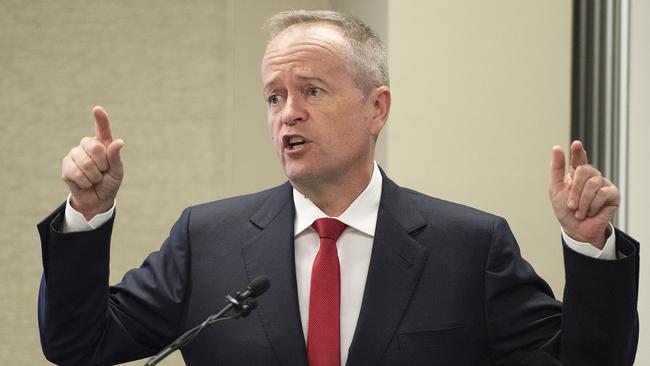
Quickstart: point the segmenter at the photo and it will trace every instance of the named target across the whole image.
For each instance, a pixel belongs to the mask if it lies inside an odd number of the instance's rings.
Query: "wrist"
[[[603,249],[607,240],[612,233],[611,227],[608,223],[603,229],[597,232],[601,234],[589,235],[584,235],[576,231],[567,230],[564,226],[562,229],[566,235],[572,239],[577,242],[589,244],[601,250]]]
[[[70,197],[69,203],[72,208],[84,216],[84,218],[88,221],[92,220],[96,215],[104,213],[108,211],[113,207],[114,201],[108,202],[99,202],[94,205],[84,205],[74,200],[74,197]]]

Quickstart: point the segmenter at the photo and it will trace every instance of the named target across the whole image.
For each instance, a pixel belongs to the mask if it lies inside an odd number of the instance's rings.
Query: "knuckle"
[[[595,175],[602,176],[602,175],[601,171],[594,166],[593,165],[589,165],[590,171],[592,171]]]
[[[101,182],[101,176],[98,174],[96,174],[93,172],[86,175],[87,180],[91,182],[93,184],[99,183],[100,180]]]
[[[104,146],[95,141],[95,143],[90,144],[88,147],[88,153],[92,154],[97,156],[102,154],[106,152],[105,151]]]
[[[94,165],[94,161],[93,163],[90,159],[86,158],[87,159],[83,159],[79,164],[79,167],[83,170],[87,172],[89,172],[93,171]]]
[[[62,159],[61,168],[62,172],[64,173],[74,167],[75,165],[74,161],[72,160],[70,156],[66,156]]]
[[[64,180],[68,180],[70,179],[69,168],[65,166],[61,169],[61,178]]]
[[[601,174],[599,170],[598,170],[593,166],[589,164],[584,164],[586,165],[581,165],[576,168],[576,173],[581,175],[588,176],[601,176]]]
[[[98,171],[93,174],[93,183],[100,183],[103,179],[103,174],[100,172]]]
[[[600,188],[602,185],[602,180],[598,177],[591,177],[586,183],[586,188],[593,190]]]
[[[71,177],[74,181],[78,182],[84,177],[81,171],[77,169],[76,169],[70,173]]]
[[[73,148],[70,153],[71,158],[75,161],[77,161],[81,158],[82,158],[85,153],[82,146],[77,146]]]
[[[593,202],[603,202],[607,201],[611,197],[608,191],[602,189],[600,190],[599,190],[594,198]]]
[[[87,180],[85,176],[79,169],[76,169],[72,174],[74,181],[79,184],[84,184],[88,181]]]

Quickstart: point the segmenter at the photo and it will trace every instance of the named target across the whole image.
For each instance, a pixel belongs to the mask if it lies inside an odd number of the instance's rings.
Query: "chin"
[[[296,164],[285,164],[284,169],[285,174],[288,179],[293,183],[302,184],[308,184],[313,181],[317,179],[317,168],[303,166]]]

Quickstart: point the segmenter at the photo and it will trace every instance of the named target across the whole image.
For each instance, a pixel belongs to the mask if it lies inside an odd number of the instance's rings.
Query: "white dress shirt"
[[[340,341],[341,363],[345,365],[350,345],[355,331],[363,297],[372,249],[382,188],[382,179],[376,162],[371,180],[365,189],[337,219],[348,226],[336,242],[340,265]],[[298,297],[304,337],[306,342],[309,319],[309,307],[311,276],[312,266],[320,245],[320,237],[311,226],[316,219],[327,217],[313,202],[294,189],[293,194],[296,215],[294,225],[294,246]]]
[[[341,364],[345,364],[356,326],[362,302],[372,249],[382,188],[382,179],[377,164],[374,163],[373,175],[370,182],[366,188],[337,219],[348,225],[337,241],[337,248],[340,264],[341,283],[340,334]],[[320,244],[320,238],[311,225],[318,218],[329,217],[307,198],[294,189],[293,194],[296,215],[294,225],[294,246],[298,297],[304,337],[307,337],[311,275],[312,266]],[[63,223],[63,232],[71,232],[92,230],[102,225],[112,217],[116,204],[107,212],[99,214],[89,221],[80,213],[70,206],[68,196]],[[608,236],[604,249],[600,250],[588,243],[584,243],[573,240],[562,231],[563,239],[570,248],[589,257],[601,259],[616,259],[615,242],[615,235]]]

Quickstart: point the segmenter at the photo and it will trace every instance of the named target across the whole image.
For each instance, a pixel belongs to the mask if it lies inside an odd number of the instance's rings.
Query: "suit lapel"
[[[377,364],[393,336],[416,287],[428,258],[428,251],[411,236],[427,224],[421,215],[410,207],[408,194],[384,176],[382,193],[369,269],[360,313],[355,333],[348,356],[347,365],[368,364]],[[259,305],[257,311],[278,361],[283,365],[308,365],[301,323],[296,286],[293,232],[295,214],[291,186],[287,183],[272,193],[250,220],[260,231],[244,244],[242,253],[249,281],[260,273],[269,276],[271,283],[270,290],[258,299]]]
[[[428,257],[428,251],[409,235],[425,226],[425,220],[409,204],[408,194],[384,176],[382,193],[369,269],[360,313],[355,333],[348,356],[347,365],[377,364],[389,343],[393,337],[408,303],[419,280]]]
[[[279,188],[280,192],[271,195],[249,220],[261,230],[243,246],[242,252],[247,274],[250,280],[257,275],[265,274],[269,277],[271,285],[268,291],[257,300],[259,305],[256,311],[260,318],[272,347],[280,364],[285,365],[307,365],[306,350],[302,331],[297,294],[295,271],[293,227],[294,223],[294,209],[291,186],[287,183]]]

